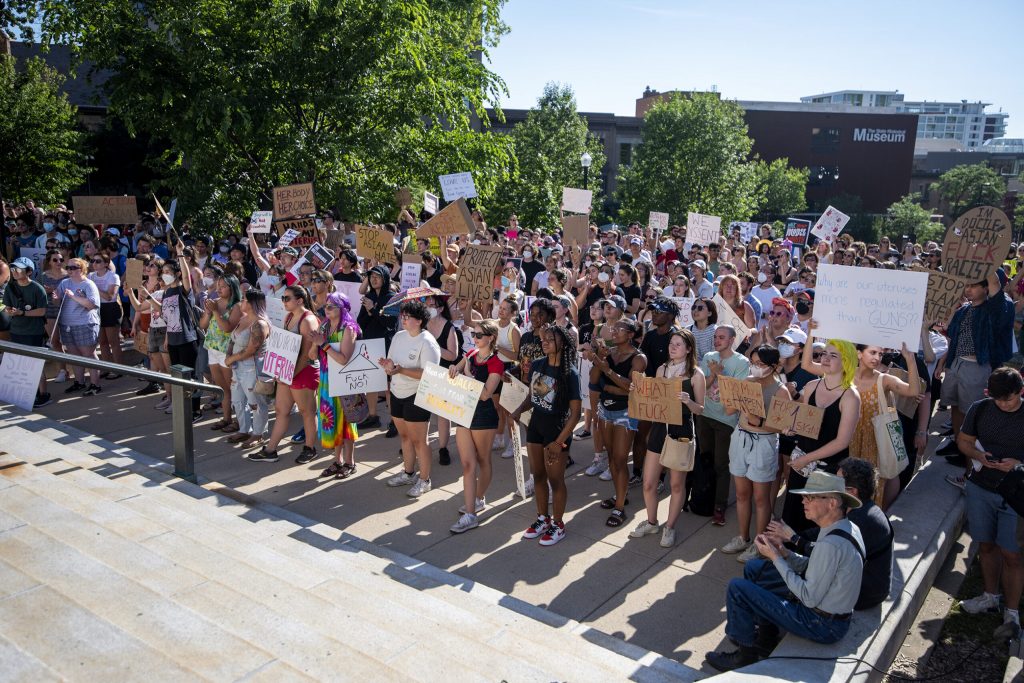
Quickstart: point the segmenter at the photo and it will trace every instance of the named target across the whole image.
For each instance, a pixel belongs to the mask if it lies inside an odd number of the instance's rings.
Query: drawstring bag
[[[878,415],[872,417],[872,421],[878,454],[878,467],[879,477],[883,479],[893,479],[899,476],[900,472],[908,466],[909,460],[904,441],[902,428],[898,413],[894,405],[889,402],[883,388],[883,381],[884,375],[879,374],[877,380],[877,393],[880,411]]]

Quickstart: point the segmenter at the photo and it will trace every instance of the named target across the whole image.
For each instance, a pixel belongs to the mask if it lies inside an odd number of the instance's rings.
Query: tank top
[[[307,355],[308,347],[302,348],[307,342],[304,338],[300,347],[300,351],[295,366],[295,376],[308,366],[319,368],[319,360],[309,360]],[[293,314],[289,312],[284,322],[284,326],[287,331],[298,334],[301,327],[301,321],[308,317],[313,317],[316,324],[315,327],[319,327],[319,322],[314,313],[307,310],[296,324],[293,330],[291,325]]]
[[[230,306],[222,315],[218,310],[211,314],[211,319],[207,328],[204,344],[205,349],[226,352],[231,337],[231,333],[225,332],[214,318],[219,316],[223,321],[230,317],[232,307]]]
[[[602,374],[601,381],[602,390],[601,388],[600,398],[602,406],[607,410],[616,411],[626,410],[628,406],[628,395],[621,395],[608,393],[604,389],[611,383],[606,376]],[[632,360],[638,354],[634,352],[618,363],[610,362],[610,369],[617,374],[624,377],[629,377],[631,372]]]
[[[504,327],[499,327],[499,333],[497,342],[500,347],[511,347],[511,330],[515,323],[511,321]],[[504,362],[508,363],[515,362],[515,358],[506,356],[504,353],[499,352],[499,356]]]
[[[848,388],[831,404],[825,408],[820,431],[817,439],[812,439],[798,434],[797,439],[798,445],[805,453],[809,453],[836,439],[841,419],[840,403]],[[837,471],[839,463],[849,455],[849,449],[845,448],[834,455],[824,459],[826,465],[824,469],[833,474]],[[817,388],[823,384],[823,380],[820,380],[809,398],[809,404],[818,408],[817,397]]]
[[[683,402],[682,409],[683,425],[667,425],[667,433],[670,438],[693,438],[694,434],[694,429],[693,416],[687,405]],[[664,370],[656,375],[667,378],[679,377],[686,364],[681,363],[672,367],[672,372],[669,372],[668,366],[661,366]],[[689,376],[682,379],[682,390],[690,395],[692,401],[693,393],[692,377]]]

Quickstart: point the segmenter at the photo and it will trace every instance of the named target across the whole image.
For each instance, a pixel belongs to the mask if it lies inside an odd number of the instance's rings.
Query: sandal
[[[213,430],[221,430],[225,427],[229,426],[231,423],[231,421],[222,419],[209,426]]]
[[[233,433],[238,432],[240,428],[239,424],[236,420],[232,420],[231,422],[220,430],[224,433]]]
[[[355,464],[349,464],[345,463],[347,464],[342,465],[342,469],[340,473],[334,478],[338,480],[345,479],[355,473],[356,469]]]
[[[616,497],[611,497],[611,498],[604,500],[599,504],[602,509],[610,510],[616,507]],[[627,497],[624,504],[627,505],[630,503]]]
[[[344,465],[338,462],[334,462],[321,473],[317,478],[330,477],[342,474],[344,471]]]
[[[625,522],[626,518],[624,511],[619,509],[614,509],[606,521],[606,526],[611,527],[619,527]]]
[[[242,448],[251,448],[263,444],[264,440],[265,440],[263,436],[252,435],[248,435],[248,437],[245,441],[241,442]]]
[[[233,444],[238,444],[249,440],[253,436],[246,433],[239,432],[227,438],[226,441]]]

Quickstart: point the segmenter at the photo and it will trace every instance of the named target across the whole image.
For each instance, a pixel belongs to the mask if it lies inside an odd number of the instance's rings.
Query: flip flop
[[[599,504],[602,509],[610,510],[616,508],[616,498],[612,497],[611,498],[604,500]],[[627,505],[630,503],[627,497],[624,504]]]

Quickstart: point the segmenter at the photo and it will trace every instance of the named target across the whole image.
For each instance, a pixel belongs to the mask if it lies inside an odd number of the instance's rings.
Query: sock
[[[1007,608],[1004,611],[1004,623],[1012,621],[1020,625],[1019,614],[1018,610],[1014,610]]]

